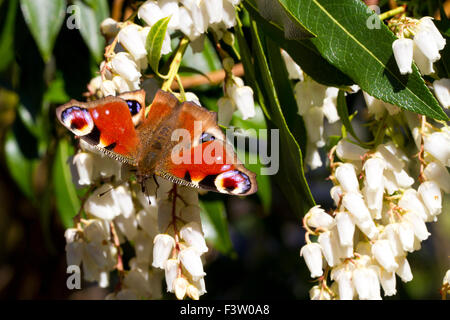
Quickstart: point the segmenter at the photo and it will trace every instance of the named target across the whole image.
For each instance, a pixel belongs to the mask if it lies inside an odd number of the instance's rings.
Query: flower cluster
[[[415,180],[409,174],[410,159],[391,142],[379,145],[370,151],[346,140],[341,140],[333,150],[342,162],[334,162],[331,155],[332,180],[334,185],[330,192],[337,208],[330,215],[318,206],[312,208],[304,218],[304,226],[307,231],[306,238],[307,244],[302,248],[300,253],[304,258],[313,278],[319,277],[319,284],[310,290],[311,299],[381,299],[380,287],[386,296],[396,295],[396,274],[405,282],[412,280],[413,276],[407,258],[407,254],[420,249],[421,243],[429,237],[426,222],[437,221],[437,216],[442,212],[442,191],[448,193],[450,189],[450,176],[445,166],[450,166],[450,137],[447,127],[436,129],[424,120],[419,131],[420,137],[420,184],[414,189]],[[328,273],[334,282],[331,286],[327,285]],[[310,235],[317,236],[317,242],[313,242],[309,239]]]
[[[88,185],[97,186],[84,202],[83,209],[88,219],[79,219],[77,226],[66,231],[66,248],[68,265],[82,265],[85,280],[98,282],[100,287],[108,287],[110,271],[117,270],[119,274],[119,283],[114,292],[108,295],[107,299],[153,299],[161,297],[162,281],[164,274],[160,269],[165,270],[167,291],[174,292],[179,299],[183,299],[186,295],[193,299],[198,299],[205,291],[204,274],[201,255],[208,251],[202,231],[197,191],[186,187],[177,187],[169,181],[158,178],[154,182],[151,178],[145,182],[145,194],[137,183],[131,180],[129,172],[116,161],[91,152],[79,152],[73,158],[74,172],[79,185]],[[128,263],[130,269],[125,271],[122,259],[122,244],[127,242],[132,245],[136,254]]]
[[[427,75],[434,73],[434,69],[433,64],[440,59],[441,56],[439,52],[445,47],[446,41],[434,24],[431,17],[424,17],[419,20],[406,17],[399,19],[392,19],[389,25],[394,32],[398,35],[399,39],[395,40],[392,45],[394,56],[401,74],[405,74],[412,73],[412,62],[414,61],[422,74]]]

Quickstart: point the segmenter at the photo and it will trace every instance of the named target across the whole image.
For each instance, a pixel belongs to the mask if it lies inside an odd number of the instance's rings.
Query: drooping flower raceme
[[[331,213],[326,212],[318,206],[313,207],[304,217],[303,224],[307,231],[307,242],[300,251],[313,278],[319,277],[320,285],[312,288],[310,294],[312,299],[381,299],[380,289],[382,288],[385,296],[396,295],[396,277],[405,282],[412,281],[413,275],[407,257],[408,253],[421,249],[420,243],[430,236],[426,223],[436,221],[438,216],[442,211],[442,192],[450,192],[449,175],[445,166],[449,166],[450,155],[449,131],[444,127],[439,130],[430,126],[420,127],[420,144],[423,148],[421,159],[421,176],[416,188],[412,188],[415,182],[408,170],[408,157],[391,142],[379,145],[370,151],[342,139],[334,149],[341,162],[331,162],[332,173],[331,178],[335,186],[329,191],[337,208]],[[328,279],[320,276],[329,274],[333,284],[327,285]],[[317,236],[317,243],[309,239],[311,235]]]

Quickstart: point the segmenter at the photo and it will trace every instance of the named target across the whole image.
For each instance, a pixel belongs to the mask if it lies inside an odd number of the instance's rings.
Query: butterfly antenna
[[[114,188],[111,187],[111,188],[99,194],[98,197],[102,197],[109,192],[111,192]]]

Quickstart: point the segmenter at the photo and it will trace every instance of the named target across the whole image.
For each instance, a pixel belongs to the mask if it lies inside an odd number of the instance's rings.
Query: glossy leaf
[[[147,51],[147,56],[149,65],[155,73],[159,75],[159,63],[161,56],[161,51],[164,40],[166,35],[167,27],[171,17],[163,18],[156,22],[151,28],[147,37],[145,46]]]
[[[73,147],[65,140],[60,140],[57,149],[53,167],[53,183],[57,209],[61,220],[65,228],[70,228],[73,224],[73,218],[77,213],[81,206],[74,183],[72,181],[72,177],[69,164],[69,157],[74,154]]]
[[[14,33],[16,16],[18,5],[18,0],[10,0],[7,5],[7,10],[6,19],[4,22],[3,28],[0,35],[0,71],[2,71],[7,67],[14,57]]]
[[[270,122],[275,128],[279,129],[279,148],[280,152],[279,167],[279,171],[276,176],[279,185],[290,204],[293,211],[300,216],[304,214],[311,207],[315,205],[315,203],[304,175],[302,151],[300,147],[288,126],[280,104],[280,100],[273,79],[273,74],[277,70],[270,70],[261,39],[255,22],[251,20],[251,26],[253,45],[257,67],[260,75],[258,83],[261,87],[267,98],[267,105],[271,118]]]
[[[108,17],[109,13],[108,5],[106,0],[100,0],[87,4],[78,0],[73,3],[75,4],[74,8],[75,10],[73,14],[76,20],[78,14],[79,19],[78,23],[80,32],[85,42],[91,53],[97,62],[100,62],[103,58],[105,42],[104,38],[100,32],[100,25],[102,21]]]
[[[36,42],[41,54],[43,60],[47,62],[50,58],[53,50],[54,43],[64,20],[65,14],[65,0],[20,0],[21,9],[27,25],[30,30],[33,37]]]
[[[226,216],[225,207],[222,201],[201,201],[200,204],[202,225],[206,241],[212,245],[217,250],[223,254],[232,256],[235,254],[228,230],[228,224]]]
[[[377,98],[416,113],[420,113],[435,119],[446,120],[447,117],[430,91],[426,86],[416,66],[413,67],[413,73],[408,75],[400,74],[393,55],[392,44],[396,37],[361,0],[278,0],[298,23],[307,27],[317,37],[310,40],[316,47],[323,57],[351,78],[365,91]]]
[[[272,21],[266,19],[262,16],[255,0],[244,0],[244,6],[250,14],[253,19],[257,22],[259,28],[269,37],[285,50],[302,69],[304,71],[316,81],[325,85],[340,87],[352,85],[353,81],[339,70],[324,59],[309,39],[303,40],[286,39],[284,31],[282,27]],[[274,2],[277,0],[271,0]]]
[[[11,176],[23,193],[30,199],[34,200],[34,192],[32,182],[33,173],[35,168],[37,164],[37,160],[32,158],[28,158],[24,153],[21,148],[19,144],[16,136],[13,130],[9,130],[6,135],[5,146],[4,144],[5,152],[5,158],[8,169]]]

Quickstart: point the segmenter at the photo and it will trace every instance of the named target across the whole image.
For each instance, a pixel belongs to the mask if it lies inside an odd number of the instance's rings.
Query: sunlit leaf
[[[171,17],[163,18],[156,22],[151,28],[147,37],[145,46],[147,51],[148,62],[153,71],[157,74],[159,74],[159,63],[161,56],[161,51],[164,40],[166,35],[167,27]]]
[[[12,60],[14,56],[14,32],[16,16],[18,4],[18,0],[12,0],[8,2],[6,19],[4,23],[3,28],[0,35],[0,71],[3,71],[9,64]]]
[[[408,75],[401,75],[393,55],[392,44],[396,37],[361,0],[278,0],[290,14],[292,18],[307,28],[317,36],[309,40],[329,62],[351,78],[365,91],[377,98],[416,113],[423,114],[432,118],[443,120],[448,119],[439,104],[425,84],[416,66],[413,67],[413,73]],[[368,26],[369,19],[375,19],[373,25]]]
[[[20,0],[21,8],[24,17],[30,31],[39,48],[42,57],[46,62],[50,59],[53,49],[54,43],[64,20],[65,14],[65,0]]]
[[[73,183],[69,163],[68,165],[69,157],[74,154],[73,147],[65,140],[60,140],[57,149],[53,167],[53,182],[55,198],[58,211],[61,221],[66,228],[73,226],[73,218],[77,213],[81,206],[75,187]]]

